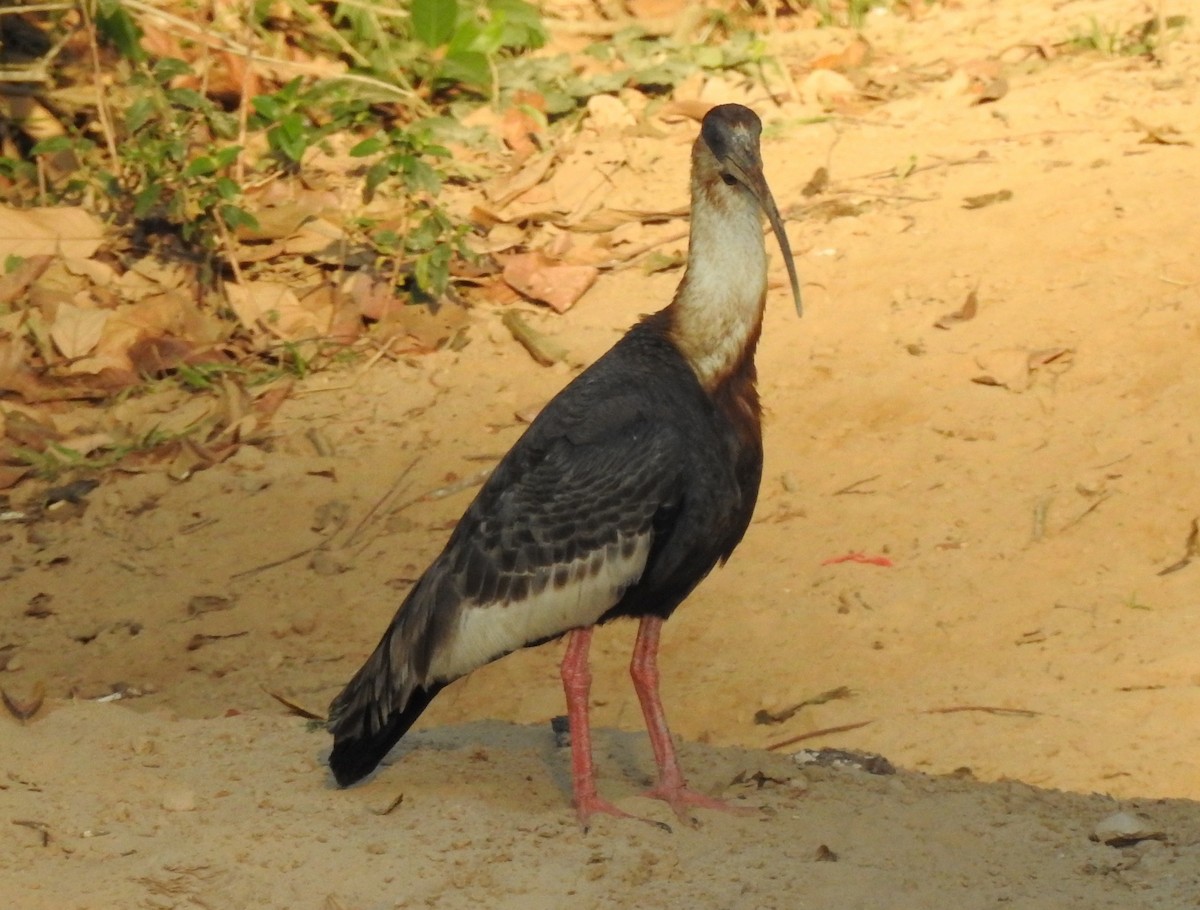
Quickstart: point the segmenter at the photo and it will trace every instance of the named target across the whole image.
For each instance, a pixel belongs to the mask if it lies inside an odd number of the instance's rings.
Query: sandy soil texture
[[[1200,656],[1200,559],[1194,533],[1200,510],[1200,273],[1196,211],[1200,192],[1200,44],[1195,21],[1161,48],[1160,57],[1071,53],[1060,43],[1095,23],[1125,32],[1152,13],[1115,0],[1044,4],[970,1],[938,6],[922,18],[874,17],[854,87],[806,76],[805,62],[844,49],[852,36],[826,29],[776,33],[770,45],[792,69],[799,97],[779,103],[729,80],[699,87],[703,100],[749,102],[767,122],[764,156],[805,284],[806,316],[796,319],[777,255],[759,362],[768,454],[756,518],[739,552],[676,613],[663,636],[664,697],[688,767],[704,789],[761,810],[749,818],[699,813],[696,828],[603,819],[585,836],[570,811],[566,751],[556,748],[548,720],[563,712],[556,643],[508,657],[447,689],[379,774],[355,789],[336,791],[323,764],[329,737],[273,700],[271,692],[320,714],[370,650],[408,587],[439,548],[482,474],[521,433],[522,421],[638,316],[668,302],[680,273],[609,270],[567,315],[529,312],[526,319],[566,348],[573,366],[538,367],[502,325],[499,307],[473,308],[467,348],[311,377],[279,413],[272,439],[180,484],[159,473],[109,477],[82,506],[0,526],[0,685],[18,704],[43,691],[46,705],[27,723],[0,715],[0,905],[25,908],[170,907],[847,907],[1187,908],[1200,906]],[[626,670],[633,629],[616,625],[599,633],[593,651],[602,791],[633,812],[672,822],[664,807],[636,796],[653,770]],[[575,148],[601,148],[614,204],[651,196],[656,209],[686,204],[686,157],[695,122],[649,118],[654,130],[584,129]],[[885,756],[899,771],[796,763],[799,748],[860,750]],[[645,228],[641,243],[680,232],[678,222]],[[829,184],[807,196],[816,167],[828,168]],[[1163,15],[1195,11],[1167,1]]]

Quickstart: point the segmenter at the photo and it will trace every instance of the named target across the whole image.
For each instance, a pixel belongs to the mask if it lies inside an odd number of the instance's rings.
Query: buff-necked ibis
[[[640,619],[630,670],[658,767],[658,782],[648,795],[665,800],[683,820],[691,806],[721,808],[723,804],[686,786],[658,693],[657,654],[661,625],[716,564],[725,562],[745,534],[756,501],[762,469],[762,442],[754,356],[761,329],[767,285],[767,260],[761,217],[767,215],[784,256],[798,313],[801,295],[788,241],[762,171],[759,118],[743,105],[725,104],[708,111],[692,149],[690,242],[686,271],[670,305],[633,326],[616,345],[552,399],[498,465],[458,523],[443,551],[411,589],[372,655],[331,704],[328,726],[335,739],[329,762],[338,784],[348,786],[373,770],[445,685],[514,650],[569,636],[562,668],[571,736],[574,803],[585,829],[593,812],[627,815],[597,794],[590,746],[588,650],[594,627],[622,616]]]

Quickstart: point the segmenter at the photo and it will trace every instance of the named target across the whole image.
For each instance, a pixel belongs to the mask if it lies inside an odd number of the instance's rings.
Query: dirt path
[[[180,485],[158,474],[110,478],[80,514],[0,527],[3,689],[19,701],[43,686],[48,704],[27,726],[0,717],[0,904],[35,907],[559,907],[568,896],[588,907],[1190,907],[1200,906],[1200,784],[1194,761],[1200,712],[1200,559],[1178,569],[1199,511],[1200,288],[1195,211],[1200,194],[1200,47],[1194,22],[1152,63],[1140,57],[1036,53],[1096,23],[1126,29],[1149,14],[1113,0],[1047,7],[1017,2],[947,4],[915,23],[879,16],[868,29],[874,55],[854,78],[891,101],[829,100],[801,64],[847,45],[847,34],[811,30],[772,37],[806,99],[778,105],[730,85],[708,85],[704,99],[750,102],[768,123],[765,162],[805,280],[806,318],[794,318],[778,261],[758,368],[769,417],[764,491],[744,546],[668,624],[662,657],[666,705],[701,784],[764,810],[756,819],[704,816],[697,830],[605,822],[585,837],[569,812],[564,760],[546,726],[562,709],[557,644],[509,657],[448,689],[428,712],[420,735],[364,787],[337,793],[321,765],[328,742],[266,695],[265,688],[319,712],[357,666],[472,494],[472,483],[520,434],[518,415],[541,404],[572,372],[536,366],[486,306],[473,310],[469,349],[314,378],[280,412],[276,438]],[[596,638],[595,718],[603,732],[602,788],[632,810],[660,816],[634,795],[650,766],[632,694],[625,672],[633,629],[614,626]],[[679,274],[630,271],[607,273],[567,316],[529,315],[582,365],[601,353],[635,317],[668,301]],[[684,167],[695,124],[654,121],[661,139],[629,141],[613,197],[651,190],[662,208],[685,202]],[[798,767],[773,743],[852,724],[802,745],[871,750],[907,770],[895,775]],[[1142,814],[1145,840],[1118,848],[1088,840],[1099,822],[1120,809]],[[1004,49],[1005,96],[976,106],[968,79]],[[817,165],[830,169],[824,194],[802,195]],[[621,142],[586,129],[579,142]],[[886,566],[841,557],[885,557]]]

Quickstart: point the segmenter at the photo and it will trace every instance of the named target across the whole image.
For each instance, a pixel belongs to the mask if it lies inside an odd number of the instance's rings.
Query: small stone
[[[242,445],[225,461],[226,465],[254,471],[260,470],[265,465],[265,455],[261,449],[251,445]]]
[[[307,635],[313,632],[316,626],[316,618],[314,614],[306,613],[292,618],[290,629],[298,635]]]
[[[1115,847],[1125,847],[1147,840],[1165,840],[1165,834],[1155,828],[1149,819],[1127,812],[1117,812],[1100,821],[1094,829],[1090,839]]]
[[[331,576],[343,573],[350,567],[336,555],[325,549],[319,549],[313,553],[310,562],[310,567],[316,574],[324,576]]]
[[[807,792],[810,788],[810,783],[807,777],[802,774],[796,774],[788,779],[786,785],[788,789],[794,792],[803,793]]]
[[[169,791],[163,795],[160,805],[164,810],[175,812],[183,812],[194,811],[196,807],[195,793],[188,788]]]
[[[271,482],[270,478],[257,474],[244,476],[241,480],[239,484],[241,491],[250,494],[259,492],[270,486]]]

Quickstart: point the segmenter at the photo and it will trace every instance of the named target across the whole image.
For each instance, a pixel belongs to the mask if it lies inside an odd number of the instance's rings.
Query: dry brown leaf
[[[1008,92],[1009,86],[1006,78],[1001,75],[979,84],[977,89],[973,86],[976,96],[974,103],[981,104],[993,102],[1002,99]]]
[[[40,709],[44,702],[45,689],[43,683],[38,681],[28,699],[18,699],[12,696],[4,689],[0,687],[0,698],[11,715],[23,724],[32,718]]]
[[[326,312],[330,313],[328,332],[329,339],[346,345],[360,337],[364,329],[362,312],[353,297],[339,290],[333,283],[326,281],[316,286],[301,298],[301,305],[311,312],[317,313]]]
[[[555,208],[568,214],[569,219],[578,220],[587,213],[601,207],[613,193],[613,175],[628,165],[630,150],[629,143],[618,137],[599,140],[578,146],[558,166],[546,182],[551,192]]]
[[[231,283],[225,287],[231,307],[244,327],[253,331],[266,331],[282,340],[297,341],[322,337],[328,329],[331,312],[314,313],[302,306],[293,289],[286,285],[269,281],[251,281],[240,285]]]
[[[0,490],[6,490],[12,488],[29,474],[32,469],[27,466],[19,466],[0,464]]]
[[[934,323],[934,327],[946,330],[959,323],[971,320],[977,315],[978,301],[976,290],[971,290],[960,309],[942,316]]]
[[[51,420],[34,409],[21,410],[13,409],[5,411],[4,436],[20,447],[42,452],[49,443],[60,441],[62,436]]]
[[[62,355],[69,359],[84,357],[96,347],[110,315],[110,311],[91,308],[84,308],[68,303],[62,303],[57,308],[50,330],[51,338]]]
[[[977,357],[976,362],[986,373],[971,380],[978,384],[1004,387],[1015,392],[1022,392],[1028,389],[1032,382],[1029,367],[1029,352],[1021,349],[1009,349],[990,352]]]
[[[485,188],[485,193],[497,208],[502,209],[543,182],[553,166],[558,154],[553,151],[546,151],[528,158],[517,172],[494,182]]]
[[[351,274],[342,286],[341,295],[352,303],[366,320],[381,321],[405,307],[405,302],[398,298],[391,283],[376,277],[364,271]]]
[[[22,296],[29,288],[35,282],[42,276],[53,260],[53,256],[42,254],[27,257],[16,269],[0,277],[0,306],[8,305]]]
[[[0,337],[0,390],[16,392],[23,395],[25,390],[37,384],[36,378],[27,365],[32,352],[29,343],[22,337]]]
[[[253,408],[260,424],[264,426],[271,420],[280,407],[289,397],[295,385],[294,379],[284,378],[277,381],[269,386],[257,389],[253,401]]]
[[[22,209],[0,206],[0,261],[12,256],[26,258],[37,255],[44,255],[89,258],[97,251],[104,237],[104,225],[94,216],[82,208],[64,207],[49,207]]]
[[[321,261],[330,262],[339,262],[344,260],[346,235],[342,228],[325,219],[318,218],[307,221],[283,241],[282,250],[285,254],[313,257]]]
[[[467,323],[466,309],[458,305],[442,304],[435,307],[418,304],[412,304],[392,310],[386,319],[381,321],[376,330],[377,335],[390,336],[394,339],[393,350],[425,352],[436,350],[449,342],[463,330]]]
[[[811,70],[831,70],[844,73],[862,66],[866,62],[871,50],[870,46],[866,41],[859,37],[838,52],[824,55],[811,61],[809,65]]]
[[[1132,124],[1138,129],[1145,133],[1139,144],[1151,144],[1193,146],[1192,141],[1186,138],[1178,128],[1172,125],[1164,124],[1155,126],[1136,118],[1131,118]]]
[[[970,210],[982,208],[995,204],[1008,201],[1013,198],[1012,190],[1004,189],[995,192],[966,197],[964,197],[963,208]]]
[[[566,312],[588,290],[598,277],[599,271],[593,266],[555,264],[539,253],[526,253],[502,258],[504,267],[503,278],[512,287],[531,299],[546,303],[558,312]]]
[[[542,136],[546,123],[544,116],[539,118],[536,114],[537,109],[523,104],[515,103],[503,112],[499,127],[500,137],[513,152],[515,163],[522,163],[539,150],[542,144]],[[542,99],[542,109],[544,112],[544,99]]]
[[[1038,370],[1051,367],[1051,372],[1063,372],[1072,365],[1074,353],[1072,349],[1060,347],[1033,350],[1023,349],[1007,349],[990,352],[977,357],[976,362],[985,374],[971,378],[976,384],[1000,386],[1019,393],[1028,390],[1033,384]]]
[[[142,337],[129,347],[128,356],[133,367],[141,376],[162,376],[186,362],[195,349],[187,340],[167,335]]]
[[[853,83],[842,74],[829,69],[817,69],[807,75],[799,87],[801,98],[805,103],[817,105],[827,110],[846,103],[856,97],[857,90]]]
[[[118,276],[117,270],[111,264],[94,259],[71,258],[64,258],[60,264],[69,274],[86,279],[90,289],[106,288],[114,284]]]

